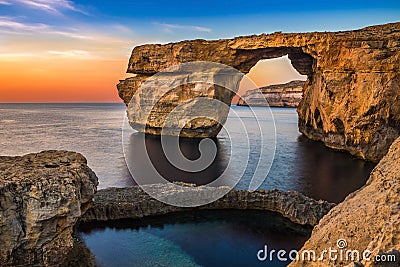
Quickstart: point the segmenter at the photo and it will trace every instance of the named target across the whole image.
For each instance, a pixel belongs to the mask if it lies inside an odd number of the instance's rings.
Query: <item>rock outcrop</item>
[[[151,77],[139,75],[120,82],[118,88],[121,96],[127,105],[127,113],[129,122],[132,127],[140,132],[156,135],[169,135],[200,138],[209,137],[214,137],[219,133],[228,116],[231,100],[237,90],[243,74],[232,68],[208,62],[198,62],[190,64],[183,64],[176,68],[166,69]]]
[[[86,164],[86,159],[78,153],[63,151],[45,151],[40,153],[17,157],[0,157],[0,261],[2,266],[54,266],[60,264],[73,246],[73,228],[79,218],[91,205],[98,181],[96,176]]]
[[[80,222],[104,221],[120,219],[137,219],[142,217],[196,209],[242,209],[265,210],[276,212],[287,218],[295,223],[303,225],[315,225],[335,204],[330,203],[322,200],[315,200],[293,191],[285,192],[277,190],[267,191],[262,190],[256,191],[242,191],[233,190],[220,199],[210,204],[194,208],[185,208],[168,205],[154,199],[137,186],[125,188],[110,188],[99,190],[95,195],[94,204],[92,208],[88,210],[82,218]],[[175,198],[179,198],[187,196],[184,185],[178,192],[169,184],[144,185],[147,187],[146,191],[156,187],[158,191],[160,187],[164,190],[166,195]],[[198,189],[203,194],[207,191],[211,191],[218,190],[218,188],[203,186],[199,186]]]
[[[345,150],[356,156],[373,161],[379,161],[386,153],[390,145],[400,134],[400,105],[396,105],[400,100],[399,70],[400,54],[400,22],[384,25],[368,27],[360,30],[336,32],[288,33],[263,34],[216,41],[195,40],[161,45],[142,45],[134,48],[128,66],[128,73],[133,73],[137,75],[122,82],[117,86],[121,97],[127,105],[141,83],[156,73],[179,63],[197,61],[209,61],[225,64],[246,73],[260,60],[288,55],[294,68],[301,74],[308,76],[304,89],[304,95],[298,109],[300,131],[309,138],[322,141],[328,146],[336,149]],[[218,129],[211,120],[201,125],[205,129],[210,128],[214,135]],[[188,99],[177,94],[173,106],[182,103]],[[155,84],[150,90],[146,91],[144,99],[151,98],[151,92],[159,90]],[[157,108],[153,117],[149,118],[149,124],[157,117],[162,109]],[[227,99],[234,95],[227,93],[224,103],[230,104]],[[206,96],[219,99],[212,92]],[[171,103],[161,101],[160,106]]]
[[[283,84],[278,84],[262,87],[252,90],[248,90],[238,101],[237,105],[242,106],[258,106],[281,107],[298,107],[303,95],[303,89],[304,81],[294,81]]]
[[[371,255],[366,256],[372,260],[360,260],[364,266],[400,266],[400,137],[392,145],[388,153],[380,162],[373,171],[365,186],[351,194],[341,203],[332,209],[319,223],[314,229],[311,237],[305,244],[301,251],[310,250],[314,250],[317,254],[330,247],[339,250],[336,240],[343,239],[348,243],[344,250],[356,250],[361,254],[367,250],[371,251]],[[343,260],[341,260],[337,253],[338,259],[329,261],[327,254],[323,261],[302,261],[294,262],[289,266],[344,266],[356,260],[343,256]],[[374,262],[375,255],[385,255],[386,262]]]

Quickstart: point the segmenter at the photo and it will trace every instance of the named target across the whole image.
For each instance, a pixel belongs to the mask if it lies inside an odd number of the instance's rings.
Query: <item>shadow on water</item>
[[[214,210],[202,211],[196,211],[184,212],[144,218],[140,220],[124,220],[94,225],[84,225],[80,227],[80,236],[92,252],[96,255],[98,266],[153,266],[157,262],[165,266],[286,266],[289,262],[279,262],[275,256],[273,262],[267,261],[260,262],[257,258],[257,252],[267,244],[269,251],[273,249],[277,250],[284,249],[289,252],[294,249],[298,250],[310,236],[312,228],[296,225],[276,213],[262,211]]]
[[[285,134],[278,136],[284,126],[279,125],[277,130],[278,138],[276,153],[273,164],[268,175],[261,188],[266,189],[294,190],[302,193],[307,196],[317,199],[322,199],[336,203],[343,201],[348,194],[362,187],[366,182],[372,170],[377,164],[358,159],[347,153],[333,150],[329,148],[325,147],[323,143],[310,140],[304,136],[299,134],[292,136],[288,141]],[[240,184],[236,188],[240,188]]]
[[[321,143],[312,141],[297,133],[291,135],[281,133],[284,126],[278,124],[277,134],[278,140],[275,158],[269,173],[260,189],[266,189],[295,190],[311,197],[337,203],[343,200],[347,195],[363,186],[375,164],[358,159],[348,154],[327,148]],[[228,138],[220,138],[212,139],[217,148],[217,153],[215,158],[207,168],[198,172],[188,172],[174,166],[167,158],[163,150],[160,137],[135,133],[129,137],[128,151],[125,151],[127,163],[136,181],[141,184],[151,184],[160,182],[156,177],[160,175],[165,178],[162,182],[173,182],[177,181],[202,185],[208,184],[220,177],[227,167],[230,157],[230,146]],[[182,154],[190,160],[195,160],[200,156],[199,147],[200,139],[180,138],[179,144]],[[246,189],[257,164],[257,153],[251,153],[247,167],[241,180],[236,186],[237,189]],[[227,171],[221,178],[216,181],[215,185],[230,185],[240,171],[235,169],[234,163],[232,172]],[[250,140],[251,144],[256,144],[258,140]],[[233,162],[243,160],[236,157]],[[280,138],[287,138],[292,140],[280,140]]]
[[[226,149],[225,144],[221,143],[218,139],[211,139],[214,143],[217,149],[216,157],[208,167],[201,171],[197,172],[191,172],[183,170],[173,165],[166,156],[163,149],[160,136],[147,135],[140,133],[133,133],[129,139],[129,145],[124,147],[129,149],[125,151],[127,164],[133,175],[136,182],[142,184],[150,184],[160,182],[155,178],[159,173],[166,181],[173,182],[180,182],[193,183],[199,185],[204,185],[214,181],[222,175],[228,163],[228,159],[226,159]],[[179,138],[179,147],[183,155],[190,160],[195,160],[200,157],[199,144],[202,139]],[[165,136],[167,142],[172,141],[171,137]],[[216,185],[224,185],[223,180]],[[175,155],[174,161],[178,159],[178,155]]]
[[[308,139],[304,136],[299,136],[297,140],[297,158],[302,162],[294,165],[298,173],[301,180],[297,190],[308,196],[318,199],[323,199],[337,203],[343,201],[346,196],[352,192],[362,187],[366,182],[372,170],[376,164],[371,162],[367,162],[356,158],[347,153],[333,150],[324,146],[321,142],[316,142]]]

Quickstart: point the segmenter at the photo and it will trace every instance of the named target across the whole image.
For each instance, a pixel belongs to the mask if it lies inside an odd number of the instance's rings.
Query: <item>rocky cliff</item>
[[[248,90],[239,100],[237,105],[242,106],[259,106],[282,107],[298,107],[303,95],[303,89],[304,81],[292,81],[285,84],[277,84],[263,87],[253,90]]]
[[[339,250],[337,242],[340,239],[346,240],[343,250],[359,251],[361,257],[360,261],[363,265],[356,266],[400,266],[400,137],[392,145],[388,153],[379,163],[373,171],[365,186],[349,195],[346,199],[331,210],[319,223],[313,230],[311,238],[307,241],[301,251],[312,250],[320,254],[324,250],[329,248]],[[356,260],[343,256],[341,261],[338,253],[336,253],[337,259],[329,261],[327,253],[323,261],[302,261],[294,262],[289,266],[345,266]],[[372,253],[366,257],[372,260],[366,259],[362,260],[362,253],[367,250]],[[378,255],[382,258],[374,258]]]
[[[121,98],[128,104],[140,85],[151,76],[164,69],[183,62],[200,61],[209,61],[225,64],[246,73],[260,60],[288,55],[294,68],[301,74],[308,76],[304,89],[304,95],[298,109],[300,131],[309,138],[322,141],[329,147],[348,151],[354,155],[368,160],[377,161],[385,155],[390,145],[400,134],[400,105],[395,105],[400,102],[399,73],[400,51],[400,23],[368,27],[360,30],[336,32],[288,33],[263,34],[216,41],[195,40],[161,45],[154,44],[135,47],[132,52],[127,71],[137,75],[119,83],[118,88]],[[150,129],[157,129],[162,119],[151,125],[152,121],[167,108],[156,108],[151,118],[146,118]],[[177,93],[170,109],[192,97],[192,93],[184,94]],[[206,96],[221,100],[228,105],[233,95],[225,92],[222,98],[212,91]],[[211,120],[199,125],[204,129],[209,129],[214,135],[220,128]],[[155,85],[142,94],[144,100],[152,98],[152,93],[159,89]],[[158,107],[169,106],[170,101],[161,101]],[[189,125],[185,128],[197,128]],[[186,92],[184,89],[177,92]]]
[[[335,204],[320,200],[318,201],[293,191],[286,192],[277,190],[265,191],[263,190],[255,191],[233,190],[220,199],[210,204],[194,208],[185,208],[168,205],[154,199],[137,186],[125,188],[111,188],[100,190],[96,193],[93,207],[87,211],[81,220],[82,222],[103,221],[121,219],[137,219],[142,217],[196,209],[242,209],[265,210],[276,212],[287,218],[295,223],[303,225],[315,225]],[[176,190],[176,186],[169,184],[155,184],[151,185],[145,185],[146,191],[154,189],[158,191],[162,191],[164,195],[175,199],[180,198],[184,199],[194,192],[184,189],[188,186],[193,187],[193,185],[186,185],[180,187],[180,190]],[[199,195],[213,194],[219,190],[226,191],[221,187],[214,187],[200,186],[196,188]]]
[[[55,266],[63,261],[73,245],[73,228],[78,219],[90,206],[98,183],[96,176],[86,164],[86,160],[81,154],[63,151],[46,151],[36,154],[31,154],[20,157],[0,157],[0,266]]]

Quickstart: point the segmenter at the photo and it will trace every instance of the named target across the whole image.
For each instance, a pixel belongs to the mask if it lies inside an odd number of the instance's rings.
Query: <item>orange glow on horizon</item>
[[[126,73],[127,59],[118,59],[114,60],[98,59],[61,58],[30,58],[11,59],[0,62],[0,102],[122,102],[118,95],[116,85],[119,80],[126,78]],[[242,81],[238,94],[243,94],[246,90],[267,85],[288,82],[295,79],[305,79],[305,76],[301,76],[291,65],[287,58],[284,57],[275,59],[259,61],[251,70],[247,75],[255,84],[250,82]],[[233,103],[237,102],[238,96],[233,99]]]
[[[124,79],[126,70],[127,60],[111,60],[89,59],[84,60],[63,58],[42,59],[17,60],[2,61],[0,64],[0,102],[122,102],[117,93],[116,85],[120,79]]]

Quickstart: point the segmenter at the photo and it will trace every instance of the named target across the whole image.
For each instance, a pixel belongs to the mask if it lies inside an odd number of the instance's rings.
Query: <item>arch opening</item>
[[[264,93],[264,97],[272,96],[273,97],[275,93],[279,96],[279,92],[288,91],[292,97],[301,97],[301,89],[298,87],[302,87],[307,78],[307,74],[301,74],[294,66],[293,62],[288,54],[275,58],[261,59],[254,64],[246,75],[250,79],[244,79],[241,81],[237,95],[232,100],[232,104],[246,105],[245,100],[250,101],[252,105],[257,105],[257,100],[260,96],[255,95],[254,89],[259,89]],[[286,105],[285,100],[281,98],[281,104],[275,103],[277,105]],[[292,103],[288,103],[288,106],[295,105]],[[288,102],[299,101],[297,100],[290,101]],[[298,64],[299,67],[302,64]]]

